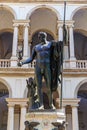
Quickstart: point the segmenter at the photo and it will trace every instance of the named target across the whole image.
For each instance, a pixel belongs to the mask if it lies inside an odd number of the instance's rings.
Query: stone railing
[[[11,61],[8,59],[0,59],[0,68],[6,68],[11,66]]]
[[[9,68],[9,67],[13,67],[14,68],[14,67],[19,67],[17,66],[17,60],[10,60],[10,59],[0,59],[0,68]],[[28,66],[29,68],[34,68],[35,67],[35,63],[37,62],[35,60],[31,63]],[[13,62],[13,64],[11,62]],[[25,67],[23,66],[25,68],[26,66]],[[14,64],[14,65],[13,65]]]
[[[68,60],[64,61],[64,69],[73,69],[71,68],[78,69],[87,69],[87,60]],[[12,61],[9,59],[0,59],[0,68],[4,68],[15,67],[19,67],[17,65],[17,61],[13,61],[16,63],[13,67],[11,63]],[[35,59],[33,62],[28,65],[29,68],[34,68],[36,63]],[[23,66],[24,69],[26,66]]]
[[[76,60],[76,68],[83,69],[87,69],[87,61],[85,60]]]
[[[64,62],[64,69],[87,69],[87,60],[67,60],[65,61]]]
[[[29,68],[34,68],[36,63],[36,60],[32,60],[34,61],[30,64],[29,63]]]

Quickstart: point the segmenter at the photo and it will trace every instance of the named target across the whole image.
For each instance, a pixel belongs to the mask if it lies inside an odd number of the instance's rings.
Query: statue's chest
[[[36,52],[40,52],[43,51],[41,52],[50,51],[51,44],[47,44],[43,45],[40,45],[36,47]]]

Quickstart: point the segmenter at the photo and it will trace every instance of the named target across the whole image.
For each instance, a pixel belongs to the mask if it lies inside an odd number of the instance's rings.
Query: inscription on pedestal
[[[54,110],[55,111],[48,111],[42,110],[44,111],[38,111],[28,112],[26,115],[26,122],[27,120],[30,124],[34,124],[33,127],[34,129],[31,130],[35,130],[54,130],[55,128],[59,130],[58,127],[59,126],[55,126],[55,121],[57,125],[58,124],[58,125],[61,124],[62,125],[64,121],[65,123],[65,116],[63,112]],[[24,129],[26,130],[30,130],[31,129]],[[37,124],[37,126],[34,125]]]

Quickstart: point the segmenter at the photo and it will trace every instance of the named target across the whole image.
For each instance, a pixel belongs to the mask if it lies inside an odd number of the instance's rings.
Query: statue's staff
[[[66,45],[66,30],[65,23],[66,9],[66,1],[64,1],[64,14],[63,27],[63,44],[61,52],[61,88],[60,101],[60,108],[62,108],[62,93],[63,89],[62,91],[63,87],[63,57],[64,45]]]

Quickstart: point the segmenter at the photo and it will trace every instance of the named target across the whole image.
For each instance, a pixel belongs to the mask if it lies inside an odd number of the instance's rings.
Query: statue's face
[[[40,42],[44,42],[45,40],[45,35],[43,34],[39,34],[38,37]]]

